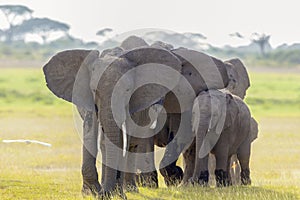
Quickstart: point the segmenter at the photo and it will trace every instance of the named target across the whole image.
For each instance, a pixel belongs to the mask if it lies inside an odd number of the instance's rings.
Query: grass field
[[[82,199],[80,191],[81,187],[81,176],[80,172],[81,158],[81,141],[74,125],[72,108],[71,104],[57,98],[52,95],[46,87],[41,69],[35,68],[0,68],[0,193],[0,199]],[[291,74],[283,73],[251,72],[251,78],[252,85],[247,94],[246,100],[259,124],[259,137],[253,144],[253,153],[251,159],[252,179],[254,183],[250,187],[208,188],[193,187],[183,188],[166,188],[160,178],[161,189],[150,189],[140,188],[140,194],[127,194],[128,199],[271,199],[300,199],[300,73]],[[6,144],[1,142],[5,139],[33,139],[51,143],[53,147],[47,147],[35,144]]]

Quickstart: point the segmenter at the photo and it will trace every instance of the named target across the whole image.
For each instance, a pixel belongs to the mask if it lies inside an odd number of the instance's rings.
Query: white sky
[[[98,30],[109,27],[118,33],[144,28],[158,28],[167,29],[178,32],[196,32],[201,33],[208,37],[207,41],[217,46],[227,45],[247,44],[249,41],[236,38],[231,38],[227,35],[237,31],[247,36],[254,32],[272,34],[270,42],[272,46],[277,46],[283,43],[289,43],[300,42],[300,0],[271,1],[265,0],[146,0],[86,0],[82,1],[72,0],[0,0],[0,5],[9,4],[20,4],[25,5],[34,10],[34,17],[47,17],[67,23],[71,26],[71,34],[87,41],[99,39],[95,34]],[[0,27],[5,26],[5,19],[1,13],[0,18]]]

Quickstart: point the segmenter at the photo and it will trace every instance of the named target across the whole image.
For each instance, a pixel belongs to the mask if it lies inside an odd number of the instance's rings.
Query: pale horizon
[[[104,28],[111,28],[117,34],[138,29],[151,28],[165,29],[181,33],[187,32],[200,33],[208,38],[203,41],[216,46],[223,46],[228,45],[235,46],[246,45],[251,42],[245,39],[233,38],[229,36],[230,33],[239,32],[248,37],[254,32],[270,34],[271,36],[270,42],[273,48],[283,44],[300,43],[299,12],[300,2],[293,0],[287,0],[283,2],[270,2],[255,0],[240,1],[236,0],[220,1],[215,0],[197,1],[187,0],[183,1],[175,0],[166,0],[162,1],[156,0],[151,1],[131,0],[126,1],[122,0],[113,0],[109,1],[95,0],[89,0],[73,2],[65,0],[56,1],[56,2],[48,0],[41,1],[37,0],[10,0],[9,2],[0,0],[0,5],[14,4],[24,5],[34,10],[33,17],[46,17],[66,23],[71,25],[70,34],[86,41],[100,41],[100,37],[95,35],[97,31]],[[8,26],[2,13],[0,15],[0,28]]]

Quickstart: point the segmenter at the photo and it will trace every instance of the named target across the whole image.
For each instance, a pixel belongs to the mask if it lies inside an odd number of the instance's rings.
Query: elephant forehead
[[[111,84],[115,84],[120,78],[124,74],[130,69],[132,68],[132,63],[125,58],[123,57],[110,57],[103,60],[103,59],[99,61],[99,64],[98,69],[100,69],[101,69],[102,73],[102,74],[98,74],[99,73],[100,73],[100,70],[98,71],[97,76],[99,77],[98,88],[104,85]]]

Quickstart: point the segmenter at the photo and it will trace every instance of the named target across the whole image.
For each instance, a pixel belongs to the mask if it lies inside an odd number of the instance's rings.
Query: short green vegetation
[[[46,87],[41,68],[0,68],[0,195],[0,199],[82,199],[81,192],[81,176],[80,172],[81,158],[81,140],[73,119],[72,105],[55,97]],[[205,188],[199,187],[177,188],[166,188],[160,176],[160,189],[152,189],[140,188],[140,193],[127,193],[128,199],[220,199],[224,200],[239,199],[264,199],[269,200],[300,199],[300,73],[292,74],[268,72],[250,72],[252,87],[248,91],[246,100],[259,124],[259,137],[253,144],[253,151],[251,159],[252,179],[253,185],[245,187],[241,186],[225,188]],[[1,143],[5,139],[33,139],[51,143],[53,147],[47,147],[36,144],[15,143],[11,144]]]

